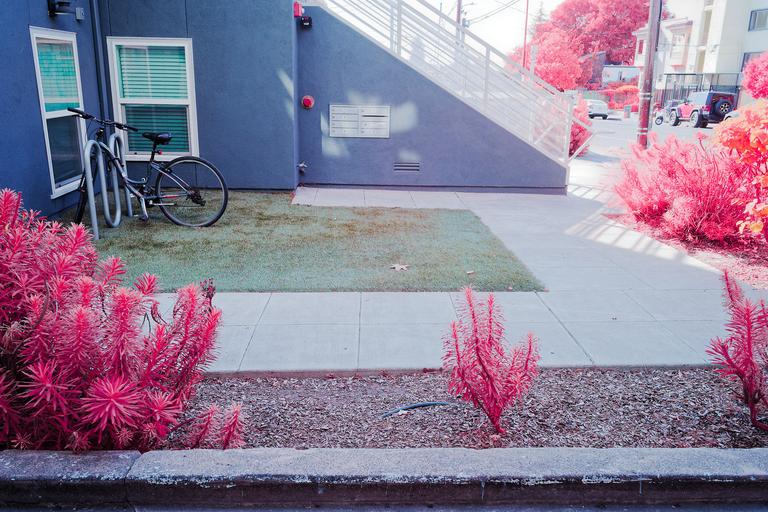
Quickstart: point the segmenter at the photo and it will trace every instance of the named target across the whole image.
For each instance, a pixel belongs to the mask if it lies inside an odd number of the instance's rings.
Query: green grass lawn
[[[102,256],[117,255],[126,262],[129,280],[144,272],[158,274],[163,289],[171,291],[187,283],[211,277],[219,291],[432,291],[457,290],[466,285],[487,291],[522,291],[541,290],[542,286],[526,268],[474,214],[468,211],[378,208],[322,207],[290,205],[292,195],[284,193],[232,192],[226,213],[217,224],[208,228],[185,228],[172,224],[158,211],[153,211],[149,223],[127,218],[118,229],[102,228],[102,240],[95,243]],[[389,269],[392,264],[408,265],[407,272]]]

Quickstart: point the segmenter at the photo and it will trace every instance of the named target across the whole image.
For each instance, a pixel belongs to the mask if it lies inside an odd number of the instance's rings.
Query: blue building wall
[[[306,183],[381,186],[502,187],[548,189],[553,192],[564,193],[566,171],[564,167],[533,150],[525,143],[463,103],[397,59],[321,8],[313,7],[306,10],[313,18],[313,28],[298,32],[299,74],[299,95],[310,94],[316,98],[315,109],[298,111],[300,156],[310,166],[301,180]],[[331,138],[328,134],[329,104],[391,105],[391,139]],[[392,165],[397,161],[417,161],[422,164],[420,173],[395,173]]]
[[[200,156],[218,165],[230,188],[294,189],[298,182],[296,167],[295,27],[290,0],[256,1],[252,0],[101,0],[104,36],[132,37],[187,37],[192,39],[195,75]]]
[[[292,0],[98,0],[103,51],[106,59],[106,37],[190,37],[193,45],[200,154],[220,167],[231,188],[292,189],[300,182],[295,164],[302,159],[310,165],[302,180],[307,183],[381,186],[514,187],[562,192],[566,171],[384,51],[320,8],[306,8],[315,20],[312,30],[297,30],[291,12]],[[9,0],[0,12],[0,58],[5,67],[0,79],[0,185],[22,191],[27,206],[50,214],[75,203],[76,192],[52,201],[50,181],[29,30],[30,25],[76,32],[85,110],[101,114],[90,0],[78,0],[77,6],[85,8],[85,20],[77,21],[73,15],[50,18],[43,0]],[[331,103],[392,105],[392,133],[390,139],[329,138],[328,133],[328,108]],[[395,161],[420,161],[422,170],[417,174],[395,174],[392,167]],[[313,111],[300,109],[298,99],[303,94],[313,94],[318,101]],[[111,98],[103,101],[110,117]]]
[[[86,18],[78,22],[73,15],[48,16],[46,2],[38,0],[7,0],[0,10],[0,60],[3,66],[0,77],[0,188],[11,188],[22,192],[25,206],[48,213],[54,212],[74,203],[77,199],[73,193],[52,200],[50,178],[36,78],[30,31],[30,26],[76,32],[82,85],[85,108],[98,113],[98,96],[91,20],[87,2],[83,1],[78,4],[86,8]]]

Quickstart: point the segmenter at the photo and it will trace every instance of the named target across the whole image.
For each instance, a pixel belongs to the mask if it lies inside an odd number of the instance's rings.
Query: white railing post
[[[389,17],[390,21],[389,26],[389,47],[391,52],[396,53],[396,42],[395,27],[397,23],[396,10],[394,3],[389,3]]]
[[[402,56],[402,0],[397,0],[396,9],[396,53],[398,56]]]
[[[564,138],[565,139],[563,161],[567,166],[570,158],[569,152],[570,148],[570,142],[572,129],[573,119],[573,112],[575,104],[573,97],[569,97],[567,104],[568,108],[566,120]]]
[[[485,57],[484,81],[483,94],[483,105],[484,111],[488,111],[489,82],[490,78],[490,64],[491,54],[490,47],[486,46]]]

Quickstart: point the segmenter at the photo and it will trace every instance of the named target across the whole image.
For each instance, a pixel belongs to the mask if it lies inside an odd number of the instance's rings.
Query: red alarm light
[[[306,95],[302,97],[301,103],[303,108],[308,110],[314,107],[315,101],[313,97],[309,95]]]

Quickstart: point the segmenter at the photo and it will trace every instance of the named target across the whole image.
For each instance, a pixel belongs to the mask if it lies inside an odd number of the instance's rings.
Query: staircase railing
[[[558,90],[423,0],[317,0],[308,4],[322,6],[382,47],[464,102],[552,159],[566,166],[570,160],[569,153],[571,127],[574,122],[589,130],[589,126],[573,116],[574,98]]]

